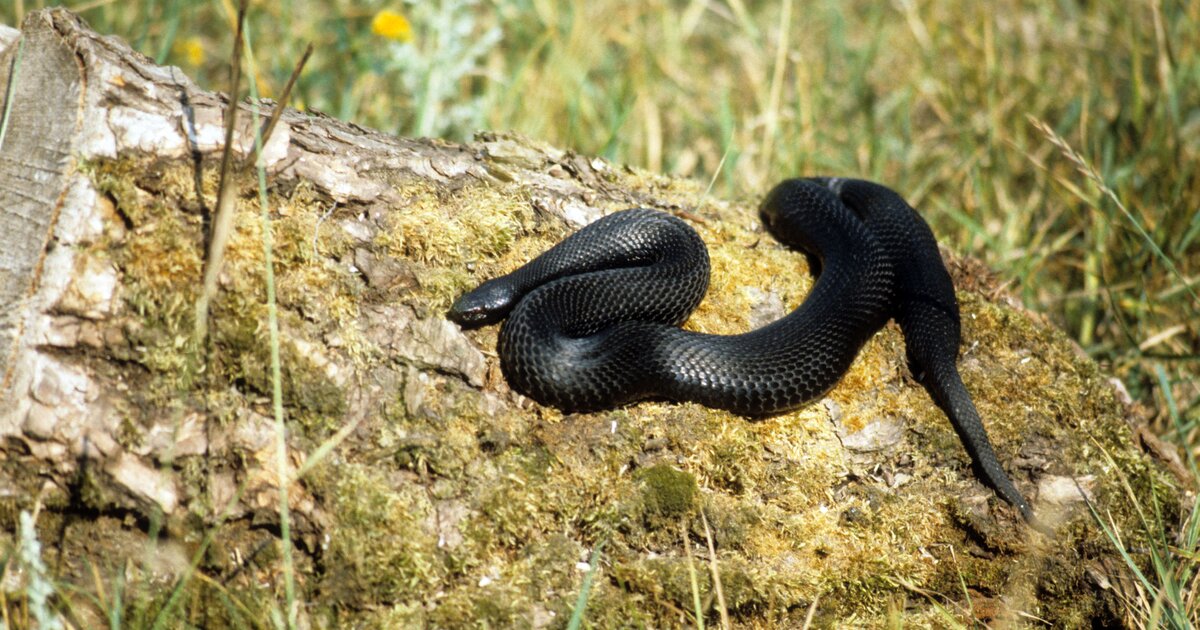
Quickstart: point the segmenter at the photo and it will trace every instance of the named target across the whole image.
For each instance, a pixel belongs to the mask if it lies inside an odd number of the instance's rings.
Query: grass
[[[705,181],[721,196],[754,196],[785,176],[822,173],[876,178],[902,191],[953,249],[983,258],[1030,308],[1048,314],[1151,410],[1158,433],[1184,447],[1190,460],[1200,444],[1200,156],[1200,4],[1183,0],[958,3],[941,0],[770,2],[546,2],[535,0],[454,1],[386,5],[295,0],[254,6],[247,33],[268,56],[252,73],[263,96],[283,86],[309,40],[317,49],[296,85],[292,103],[400,134],[430,133],[461,141],[477,129],[513,129],[564,148]],[[230,1],[77,2],[94,29],[124,37],[149,56],[182,67],[208,89],[223,89],[235,31]],[[1193,513],[1179,543],[1169,525],[1147,516],[1146,527],[1161,539],[1154,576],[1140,576],[1131,607],[1147,627],[1193,619],[1197,518]],[[371,30],[385,7],[410,26],[378,35]],[[0,20],[10,24],[42,3],[27,0],[0,8]],[[1122,545],[1120,532],[1109,530],[1113,544]]]
[[[1122,532],[1108,514],[1101,514],[1097,507],[1088,503],[1094,519],[1109,540],[1119,551],[1133,579],[1133,587],[1121,590],[1128,615],[1127,622],[1131,627],[1184,629],[1193,627],[1200,609],[1200,582],[1200,504],[1195,503],[1177,533],[1163,520],[1156,501],[1138,511],[1143,530],[1155,534],[1149,540],[1150,576],[1132,559]],[[1174,401],[1168,394],[1167,405],[1169,414],[1177,430],[1182,432],[1182,424]],[[1136,498],[1136,494],[1119,468],[1114,466],[1130,498]],[[1200,479],[1195,458],[1188,456],[1188,465],[1193,478]],[[1160,369],[1158,373],[1166,391],[1170,392],[1165,371]],[[1135,500],[1134,504],[1140,506],[1142,502]]]
[[[293,103],[401,134],[435,133],[465,140],[477,129],[511,129],[584,153],[703,180],[715,179],[719,195],[757,195],[781,177],[813,173],[853,174],[879,179],[904,192],[954,249],[981,257],[1011,281],[1011,287],[1031,308],[1048,313],[1124,381],[1136,398],[1159,410],[1160,428],[1168,429],[1164,394],[1154,369],[1163,366],[1192,444],[1200,417],[1200,342],[1196,328],[1200,274],[1200,185],[1194,167],[1200,144],[1200,45],[1192,35],[1200,9],[1187,1],[990,3],[964,9],[953,2],[756,3],[556,3],[510,0],[481,4],[448,1],[389,6],[411,25],[395,41],[372,33],[373,18],[384,6],[296,1],[256,7],[248,28],[261,49],[273,51],[254,72],[264,96],[283,86],[309,40],[317,49],[295,89]],[[98,30],[125,36],[148,53],[181,66],[209,88],[224,89],[234,21],[230,3],[90,3],[84,15]],[[460,29],[462,43],[441,36],[433,26]],[[1092,165],[1082,174],[1064,146]],[[441,61],[465,56],[474,63],[448,68]],[[13,22],[12,9],[0,9],[0,19]],[[413,66],[438,76],[412,77]]]

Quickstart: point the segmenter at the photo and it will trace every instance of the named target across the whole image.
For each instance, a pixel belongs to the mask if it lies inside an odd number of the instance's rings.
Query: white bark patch
[[[181,457],[205,455],[208,445],[203,416],[192,412],[176,422],[173,418],[165,419],[151,427],[144,436],[141,447],[133,450],[140,455],[152,455],[158,462],[168,461]]]
[[[105,470],[116,484],[128,492],[138,500],[157,506],[165,514],[173,513],[178,503],[178,495],[174,482],[158,471],[143,464],[136,456],[121,454],[106,465]]]
[[[83,256],[77,259],[75,273],[56,307],[58,311],[93,320],[101,319],[113,312],[115,295],[118,284],[118,273],[111,263],[93,256]]]
[[[1095,477],[1091,475],[1074,478],[1066,476],[1047,475],[1039,480],[1037,496],[1039,501],[1059,505],[1067,505],[1092,499],[1091,489],[1095,484]]]
[[[187,142],[178,123],[156,113],[150,113],[119,106],[109,111],[108,118],[116,153],[134,152],[161,156],[165,158],[177,158],[185,156],[188,151]]]
[[[486,362],[483,355],[454,323],[439,317],[416,319],[408,308],[381,306],[367,310],[368,322],[368,336],[388,354],[417,365],[460,376],[475,387],[482,387],[486,373]]]
[[[899,443],[903,436],[904,430],[904,423],[892,417],[882,417],[870,421],[857,431],[849,432],[845,425],[839,424],[837,428],[837,433],[844,447],[849,450],[857,452],[875,452],[890,449]]]

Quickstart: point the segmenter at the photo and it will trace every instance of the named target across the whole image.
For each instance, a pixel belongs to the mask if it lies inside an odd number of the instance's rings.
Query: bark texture
[[[442,316],[453,297],[481,280],[519,265],[579,225],[615,209],[642,205],[675,211],[698,227],[713,253],[713,289],[689,327],[731,333],[767,322],[798,304],[810,284],[801,256],[771,243],[758,225],[753,202],[707,199],[702,186],[607,163],[506,134],[482,134],[471,144],[397,138],[323,116],[288,109],[265,148],[280,311],[289,488],[303,615],[342,624],[559,627],[571,613],[591,550],[605,542],[588,618],[597,627],[674,625],[691,614],[690,562],[694,559],[705,612],[715,621],[721,606],[745,626],[796,625],[814,604],[819,625],[886,623],[888,604],[898,604],[913,626],[1033,614],[1059,627],[1105,624],[1120,617],[1117,595],[1126,584],[1121,559],[1089,518],[1080,491],[1111,513],[1131,549],[1144,549],[1131,506],[1155,493],[1168,520],[1180,512],[1172,480],[1134,438],[1132,412],[1106,377],[1052,326],[1016,306],[975,262],[951,258],[964,310],[963,371],[1005,465],[1044,519],[1060,527],[1053,540],[1033,534],[975,478],[953,430],[906,371],[901,335],[892,326],[873,339],[839,388],[805,410],[758,422],[686,404],[647,403],[606,413],[563,416],[510,392],[497,368],[494,328],[466,334]],[[277,538],[279,485],[270,397],[261,222],[249,157],[254,141],[250,106],[243,102],[235,150],[241,159],[236,225],[203,348],[189,343],[229,102],[59,10],[32,13],[19,33],[0,32],[0,77],[11,112],[0,153],[0,513],[9,532],[18,510],[44,505],[39,525],[58,554],[61,578],[94,587],[88,564],[117,568],[127,561],[174,578],[182,575],[206,533],[212,535],[192,601],[206,603],[220,594],[206,584],[237,585],[239,598],[273,598],[282,587],[272,543]],[[717,599],[705,545],[713,539],[724,601]]]

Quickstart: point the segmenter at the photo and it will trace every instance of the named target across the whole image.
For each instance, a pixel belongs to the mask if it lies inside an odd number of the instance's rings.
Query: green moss
[[[81,504],[89,509],[99,511],[111,507],[117,502],[117,498],[112,491],[106,479],[98,478],[99,473],[93,465],[85,465],[81,469],[77,479],[76,494]]]
[[[1057,623],[1089,618],[1069,603],[1087,581],[1085,558],[1111,557],[1111,547],[1077,511],[1061,542],[1045,550],[1027,547],[1021,527],[976,501],[984,493],[951,426],[906,372],[900,332],[889,328],[873,339],[829,398],[833,401],[756,422],[690,404],[643,403],[609,413],[564,415],[548,408],[498,404],[508,400],[493,354],[495,328],[468,333],[492,361],[484,392],[452,377],[379,353],[362,328],[361,304],[400,303],[422,317],[438,316],[458,292],[532,258],[565,232],[563,222],[533,212],[523,190],[477,182],[452,190],[398,181],[403,207],[386,215],[369,244],[316,221],[327,208],[303,189],[273,200],[275,219],[285,405],[301,450],[342,425],[348,413],[364,414],[356,431],[306,483],[328,520],[317,527],[328,542],[312,587],[340,624],[372,627],[560,624],[569,613],[583,575],[575,566],[597,540],[608,540],[586,620],[596,627],[661,626],[691,619],[692,595],[684,538],[689,537],[702,600],[714,601],[705,538],[711,533],[727,606],[738,624],[766,623],[820,598],[830,626],[849,618],[875,623],[894,605],[912,623],[944,619],[908,589],[931,591],[953,611],[968,609],[962,587],[992,596],[1020,587],[1035,593],[1040,615]],[[203,353],[187,345],[203,250],[199,221],[186,211],[189,181],[160,166],[152,182],[123,180],[138,170],[116,162],[92,167],[132,229],[112,254],[129,286],[126,358],[138,367],[138,402],[123,410],[130,448],[140,441],[143,421],[171,405],[200,406],[221,424],[270,393],[258,209],[241,209]],[[1162,472],[1131,446],[1132,436],[1094,363],[1079,358],[1063,336],[1037,320],[964,291],[963,373],[1004,462],[1049,451],[1056,456],[1036,474],[1096,475],[1095,500],[1124,524],[1132,523],[1133,503],[1112,475],[1122,470],[1137,496],[1161,496],[1164,515],[1178,515],[1178,505]],[[810,283],[801,256],[769,242],[747,222],[752,206],[709,203],[698,228],[710,248],[715,273],[710,293],[687,327],[713,333],[741,332],[756,298],[747,285],[780,295],[786,308],[800,304]],[[897,453],[862,456],[847,452],[836,430],[860,428],[880,417],[897,418],[908,428]],[[359,247],[402,264],[406,278],[399,288],[368,286],[327,255],[353,256]],[[669,189],[683,202],[699,197],[699,188],[613,168],[608,176],[648,197]],[[378,383],[385,391],[375,409],[358,409],[342,381]],[[203,494],[205,471],[198,463],[179,478],[185,495]],[[84,492],[97,507],[113,502],[99,478]],[[1144,549],[1142,533],[1124,531],[1130,546]],[[850,524],[843,514],[865,514]]]
[[[695,573],[699,590],[703,599],[707,599],[712,593],[711,574],[704,563],[693,561],[690,568],[687,560],[679,557],[669,557],[647,558],[635,556],[614,561],[612,570],[613,578],[622,588],[634,593],[638,593],[653,601],[666,602],[681,610],[693,610],[693,595],[691,585],[691,574]]]
[[[522,550],[521,558],[517,563],[519,570],[528,576],[530,595],[533,601],[547,603],[557,600],[567,601],[572,592],[582,584],[582,574],[576,565],[584,558],[584,548],[578,543],[562,533],[555,533],[532,541]]]
[[[639,471],[636,477],[641,483],[641,499],[643,508],[648,515],[666,520],[679,518],[696,508],[699,491],[695,477],[689,473],[677,470],[667,464],[657,464]]]
[[[517,237],[539,229],[530,205],[518,187],[469,186],[450,192],[422,183],[406,183],[395,192],[403,201],[404,211],[386,214],[384,228],[375,238],[373,244],[377,250],[393,258],[412,261],[418,282],[415,304],[442,313],[455,297],[484,278],[465,272],[471,266],[494,275],[497,268],[489,262],[494,260],[523,259],[533,242],[528,240],[518,243]]]
[[[456,417],[447,412],[449,419],[437,420],[429,418],[404,418],[382,429],[381,444],[390,450],[393,462],[399,467],[422,473],[431,473],[444,479],[460,479],[480,463],[481,450],[477,433],[478,424],[471,415]],[[442,399],[449,400],[453,395],[448,395]]]
[[[435,539],[422,525],[432,509],[422,490],[410,484],[402,484],[397,488],[382,475],[377,467],[344,464],[336,470],[326,469],[317,484],[325,489],[337,521],[330,532],[326,564],[328,569],[322,577],[322,588],[338,603],[355,606],[400,603],[423,599],[432,588],[440,584],[446,573]]]
[[[529,613],[529,602],[523,598],[519,592],[504,584],[493,584],[488,586],[460,588],[448,594],[429,615],[431,627],[458,628],[462,627],[503,628],[512,627]]]
[[[763,517],[758,507],[732,502],[722,496],[706,502],[704,508],[710,532],[715,544],[723,549],[738,550],[746,549],[757,526],[762,523]],[[705,537],[702,521],[692,519],[691,530],[693,537],[699,540]]]
[[[714,484],[718,487],[734,494],[742,494],[758,477],[753,469],[755,462],[747,456],[755,448],[744,441],[736,439],[728,439],[709,444],[709,473]]]
[[[116,212],[129,228],[118,242],[101,244],[122,273],[124,299],[131,317],[122,330],[127,343],[113,352],[146,367],[149,377],[136,393],[147,408],[167,406],[194,394],[199,375],[212,392],[222,391],[230,384],[266,397],[271,394],[260,224],[255,205],[247,202],[237,208],[233,235],[227,248],[221,288],[211,305],[209,342],[202,350],[193,347],[194,311],[206,254],[201,213],[179,212],[180,208],[197,208],[191,162],[167,163],[126,160],[92,162],[84,166],[99,190],[113,200]],[[285,407],[316,440],[336,428],[347,407],[343,388],[330,379],[308,341],[321,330],[336,331],[352,357],[361,347],[356,327],[348,324],[358,316],[353,284],[347,282],[347,273],[312,256],[313,233],[329,237],[321,243],[345,250],[345,237],[339,229],[319,233],[316,225],[325,208],[304,184],[285,197],[273,197],[269,202],[280,211],[273,223],[275,264],[284,340],[280,347]],[[210,208],[216,184],[210,172],[203,181]],[[237,176],[233,181],[250,189],[251,179]],[[316,315],[303,320],[287,307]],[[310,304],[312,295],[321,295],[320,308]],[[126,416],[135,424],[140,421],[137,411]]]
[[[472,524],[469,533],[483,548],[520,548],[541,534],[546,520],[552,517],[544,511],[547,506],[541,494],[541,484],[530,488],[518,477],[508,477],[496,480],[495,485],[480,493],[479,508],[486,519]]]

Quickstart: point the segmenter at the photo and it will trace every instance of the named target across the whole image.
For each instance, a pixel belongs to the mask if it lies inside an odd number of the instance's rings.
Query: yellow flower
[[[173,47],[175,53],[183,55],[191,66],[199,66],[205,61],[205,52],[202,44],[202,40],[198,37],[189,37],[176,41]]]
[[[407,42],[412,40],[412,28],[410,22],[400,13],[385,9],[376,14],[372,22],[372,32],[377,35],[401,42]]]

